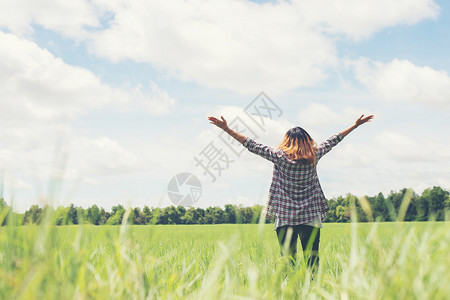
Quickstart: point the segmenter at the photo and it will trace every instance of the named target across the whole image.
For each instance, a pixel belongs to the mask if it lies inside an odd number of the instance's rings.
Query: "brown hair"
[[[295,160],[303,160],[309,162],[307,163],[315,164],[316,161],[315,146],[316,145],[314,141],[310,136],[302,127],[296,127],[291,129],[286,133],[284,138],[279,147],[279,148],[288,155],[290,159]]]

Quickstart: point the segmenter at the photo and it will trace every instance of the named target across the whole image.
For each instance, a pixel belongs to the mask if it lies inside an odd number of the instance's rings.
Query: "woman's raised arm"
[[[366,117],[364,117],[364,114],[357,119],[353,125],[346,129],[340,132],[341,135],[345,137],[347,135],[359,126],[367,122],[370,122],[374,117],[374,115],[370,115]]]
[[[208,117],[208,118],[210,121],[210,123],[215,125],[223,130],[236,140],[242,144],[243,144],[246,138],[246,137],[236,132],[229,128],[226,121],[222,115],[221,117],[222,121],[214,117]]]

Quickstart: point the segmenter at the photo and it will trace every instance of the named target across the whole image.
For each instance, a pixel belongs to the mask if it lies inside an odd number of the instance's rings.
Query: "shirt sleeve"
[[[243,145],[245,147],[251,152],[260,156],[274,163],[276,163],[279,159],[279,155],[278,155],[276,150],[272,147],[266,146],[259,143],[257,143],[253,140],[251,138],[247,137],[244,142]]]
[[[334,135],[325,141],[320,144],[317,151],[316,156],[316,161],[317,161],[321,158],[327,153],[345,137],[341,134],[339,133],[335,135]]]

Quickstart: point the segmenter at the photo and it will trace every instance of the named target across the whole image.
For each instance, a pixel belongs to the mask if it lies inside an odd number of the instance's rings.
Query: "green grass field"
[[[305,298],[346,299],[450,299],[450,222],[424,222],[420,223],[379,223],[325,224],[321,232],[320,265],[319,271],[313,282],[303,263],[292,270],[281,257],[273,224],[184,225],[130,226],[8,226],[0,228],[0,299],[256,299],[301,299]]]

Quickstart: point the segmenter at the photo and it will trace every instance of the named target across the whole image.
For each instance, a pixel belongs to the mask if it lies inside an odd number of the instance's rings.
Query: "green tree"
[[[180,205],[176,207],[177,215],[178,215],[177,218],[177,224],[185,224],[184,219],[185,218],[183,218],[186,212],[186,208],[182,206],[181,207]]]
[[[350,219],[349,212],[349,208],[341,205],[338,205],[336,208],[336,221],[342,223],[348,222]]]
[[[185,213],[182,217],[181,217],[184,224],[197,224],[196,215],[196,209],[192,207],[190,207]]]
[[[418,196],[414,191],[411,196],[410,202],[405,215],[404,221],[415,221],[417,218],[417,202]],[[404,198],[407,194],[407,189],[405,189]]]
[[[150,224],[162,224],[161,221],[162,209],[158,207],[153,210],[153,212],[152,217],[150,222],[152,223]]]
[[[149,207],[148,206],[144,206],[143,212],[144,224],[150,224],[153,216],[153,214]]]
[[[205,225],[206,224],[213,224],[214,222],[214,213],[212,207],[207,207],[205,211],[204,218]]]
[[[325,222],[335,222],[337,221],[336,214],[337,201],[334,199],[329,199],[328,202],[329,210],[326,217]]]
[[[171,205],[171,206],[164,208],[162,210],[159,223],[162,224],[179,224],[180,222],[180,217],[179,212],[175,206]]]
[[[205,217],[205,210],[201,208],[197,208],[196,211],[196,216],[197,224],[207,224]]]
[[[35,204],[31,206],[29,210],[25,211],[24,218],[24,224],[38,224],[41,222],[43,211],[44,210],[37,205]]]
[[[87,212],[87,216],[86,216],[89,223],[96,225],[99,225],[101,217],[100,212],[100,210],[98,206],[95,204],[88,208]]]
[[[429,213],[429,199],[425,196],[423,194],[417,199],[416,203],[417,213],[417,218],[415,218],[419,221],[425,221],[428,219]]]
[[[145,219],[143,214],[140,209],[141,208],[137,208],[139,207],[133,209],[133,224],[140,225],[146,224],[144,223]]]
[[[78,224],[77,210],[74,204],[70,204],[67,215],[69,225],[70,224]]]
[[[107,221],[110,215],[110,213],[107,213],[104,208],[101,208],[100,210],[100,214],[99,225],[103,225],[106,224]]]
[[[77,215],[78,224],[85,224],[87,222],[86,219],[86,212],[84,208],[80,207],[76,207]]]
[[[374,203],[372,208],[373,214],[375,220],[384,221],[389,220],[389,214],[388,209],[386,204],[386,200],[383,194],[380,192],[375,198]]]
[[[248,224],[246,223],[251,223],[253,218],[253,212],[251,208],[249,207],[239,207],[236,212],[237,212],[237,223]]]
[[[384,193],[378,193],[378,194],[373,201],[372,207],[372,211],[374,220],[384,221],[388,220],[389,212],[388,214],[388,209],[386,205],[386,199],[383,194]]]
[[[205,217],[207,224],[218,224],[223,223],[222,217],[223,213],[223,210],[219,207],[208,207],[205,211]]]
[[[404,188],[398,192],[391,192],[386,199],[387,204],[389,209],[389,203],[392,203],[395,213],[389,211],[392,220],[396,220],[399,214],[401,206],[408,204],[407,211],[406,211],[404,220],[409,221],[416,219],[416,201],[417,195],[412,194],[411,199],[408,189]],[[395,214],[395,219],[394,217]]]
[[[253,217],[252,215],[252,218],[251,223],[258,223],[262,212],[263,207],[260,205],[255,205],[251,207]]]
[[[0,226],[4,226],[6,225],[8,220],[8,216],[10,213],[10,209],[7,204],[3,198],[0,198]]]
[[[445,220],[449,221],[450,219],[450,198],[448,195],[447,198],[444,204],[444,216]]]
[[[119,204],[120,205],[114,206],[112,208],[112,215],[108,219],[106,224],[109,225],[120,225],[122,224],[122,220],[125,213],[126,212],[123,206]]]
[[[55,224],[58,225],[67,225],[69,224],[68,215],[68,207],[59,206],[56,210],[55,213]]]
[[[4,198],[0,198],[0,209],[2,209],[6,207],[7,207],[7,203],[5,202]]]
[[[422,197],[426,198],[429,205],[429,215],[432,216],[438,220],[444,220],[444,210],[445,204],[449,196],[449,192],[444,190],[441,187],[435,186],[433,188],[429,188],[425,190],[422,194]]]
[[[230,204],[226,204],[224,208],[223,219],[223,223],[229,223],[233,224],[236,223],[236,210],[235,206]]]

